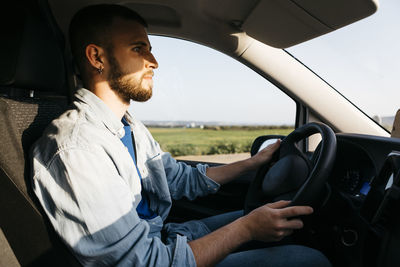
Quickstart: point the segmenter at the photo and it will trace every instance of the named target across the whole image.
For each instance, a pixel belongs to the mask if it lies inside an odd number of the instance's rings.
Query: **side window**
[[[153,48],[153,53],[159,64],[159,68],[155,72],[154,78],[153,97],[145,103],[131,102],[130,111],[147,126],[154,137],[160,144],[163,150],[171,153],[176,159],[209,162],[227,163],[249,157],[250,147],[255,138],[262,135],[277,134],[286,135],[292,131],[295,125],[296,105],[294,101],[268,81],[252,70],[232,58],[212,49],[186,41],[171,38],[150,36],[150,41]]]

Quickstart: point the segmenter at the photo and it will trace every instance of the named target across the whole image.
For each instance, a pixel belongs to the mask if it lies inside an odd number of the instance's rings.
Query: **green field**
[[[294,129],[290,127],[216,127],[210,129],[190,128],[154,128],[150,127],[149,129],[153,136],[160,144],[163,150],[170,152],[173,156],[196,155],[205,155],[250,152],[251,145],[255,138],[262,135],[287,135]]]

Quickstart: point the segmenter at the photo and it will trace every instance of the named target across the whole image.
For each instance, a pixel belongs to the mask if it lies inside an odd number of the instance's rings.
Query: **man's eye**
[[[135,47],[134,46],[133,51],[138,52],[140,52],[141,48],[142,47]]]

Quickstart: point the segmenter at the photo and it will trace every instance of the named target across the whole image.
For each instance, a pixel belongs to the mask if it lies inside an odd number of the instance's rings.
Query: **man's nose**
[[[146,60],[146,68],[150,68],[154,69],[158,68],[158,63],[153,54],[150,52],[147,57]]]

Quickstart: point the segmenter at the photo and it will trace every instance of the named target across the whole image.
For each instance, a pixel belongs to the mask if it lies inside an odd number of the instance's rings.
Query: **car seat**
[[[69,101],[68,79],[67,70],[64,58],[64,42],[62,36],[58,33],[51,15],[46,8],[45,1],[33,1],[7,1],[12,2],[3,6],[0,12],[0,31],[2,38],[7,40],[0,43],[0,266],[45,266],[49,265],[66,266],[80,266],[77,261],[56,235],[35,198],[31,188],[30,164],[28,158],[30,146],[39,137],[46,126],[66,109]]]

